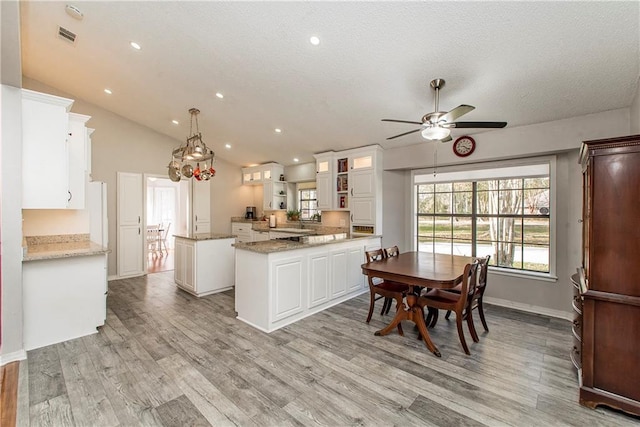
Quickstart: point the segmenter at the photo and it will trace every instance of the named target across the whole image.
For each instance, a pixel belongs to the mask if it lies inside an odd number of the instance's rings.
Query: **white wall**
[[[636,85],[637,89],[634,98],[630,107],[630,134],[635,135],[640,133],[640,77]]]
[[[111,277],[116,275],[117,246],[116,207],[117,172],[148,173],[166,176],[171,151],[182,142],[157,132],[68,94],[34,80],[25,78],[23,83],[24,87],[37,91],[65,97],[75,100],[71,111],[91,116],[87,126],[96,129],[92,136],[92,180],[106,182],[108,191],[109,245],[110,251],[108,273]],[[244,211],[246,205],[252,205],[253,193],[241,185],[241,168],[218,158],[214,166],[216,174],[211,183],[212,232],[230,232],[230,217]]]
[[[26,357],[23,347],[22,274],[21,190],[22,186],[21,171],[22,158],[21,107],[21,69],[19,1],[0,1],[1,60],[0,115],[0,194],[2,201],[0,205],[0,282],[1,304],[0,308],[1,324],[0,365]]]
[[[1,260],[0,277],[1,289],[2,342],[0,346],[1,363],[26,357],[23,350],[22,293],[22,264],[21,195],[22,187],[21,172],[22,146],[21,115],[22,101],[20,89],[2,84],[0,108],[1,121],[0,146],[0,192],[2,199],[0,207],[1,232],[0,236],[1,254]]]
[[[310,162],[312,163],[307,163],[288,166],[284,167],[285,180],[292,183],[312,181],[316,181],[316,166],[315,162]]]
[[[624,135],[629,127],[629,109],[622,109],[551,122],[519,127],[508,128],[474,135],[477,145],[476,150],[471,157],[464,159],[457,158],[452,152],[449,144],[426,143],[386,150],[384,154],[385,181],[391,170],[404,170],[406,188],[404,202],[398,194],[399,177],[383,183],[384,217],[384,245],[396,244],[410,250],[414,233],[411,229],[411,199],[410,180],[406,180],[410,169],[433,168],[433,148],[438,145],[438,162],[440,166],[491,161],[553,154],[557,156],[556,175],[556,265],[557,283],[490,273],[490,284],[487,290],[487,297],[520,307],[551,314],[571,316],[571,304],[572,286],[569,279],[581,262],[581,228],[578,221],[581,217],[582,201],[581,167],[578,163],[578,154],[582,141]],[[397,223],[402,223],[405,230],[398,230]],[[401,209],[400,203],[404,203],[405,210]]]

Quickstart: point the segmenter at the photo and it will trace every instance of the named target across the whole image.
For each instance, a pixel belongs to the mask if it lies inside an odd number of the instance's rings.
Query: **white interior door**
[[[117,269],[119,277],[131,277],[145,274],[143,259],[144,247],[143,243],[146,236],[146,230],[142,230],[144,225],[142,220],[143,210],[143,174],[118,172],[117,177],[117,215],[118,237],[117,243],[118,249]]]

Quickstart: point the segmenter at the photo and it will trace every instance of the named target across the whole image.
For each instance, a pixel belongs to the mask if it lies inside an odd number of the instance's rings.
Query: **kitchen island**
[[[320,236],[311,241],[274,240],[235,244],[235,307],[238,319],[264,332],[271,332],[306,317],[357,296],[368,291],[360,267],[365,261],[364,251],[382,247],[380,236],[373,236],[350,238],[340,235]]]
[[[230,234],[208,233],[192,233],[194,234],[175,235],[175,259],[174,280],[179,288],[198,297],[228,290],[234,286],[234,249],[232,245],[236,237]]]

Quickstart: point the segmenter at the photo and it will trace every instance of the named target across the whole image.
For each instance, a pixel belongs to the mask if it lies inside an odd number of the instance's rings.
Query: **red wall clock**
[[[466,157],[470,155],[474,152],[476,145],[475,141],[472,137],[468,136],[461,136],[455,140],[452,147],[455,154],[460,157]]]

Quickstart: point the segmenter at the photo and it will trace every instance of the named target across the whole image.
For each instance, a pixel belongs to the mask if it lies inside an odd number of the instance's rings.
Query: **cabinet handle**
[[[198,221],[198,217],[199,216],[195,215],[195,221]]]
[[[138,231],[139,236],[141,233],[141,229],[139,226]]]
[[[351,195],[352,197],[353,195],[353,189],[352,187],[350,191]]]
[[[353,222],[353,214],[350,215],[351,222]]]
[[[195,226],[195,231],[197,231],[197,223]]]
[[[70,202],[72,198],[72,194],[69,190],[68,192],[69,195],[68,202]]]
[[[142,217],[138,216],[138,224],[142,223],[141,222],[141,218]]]

